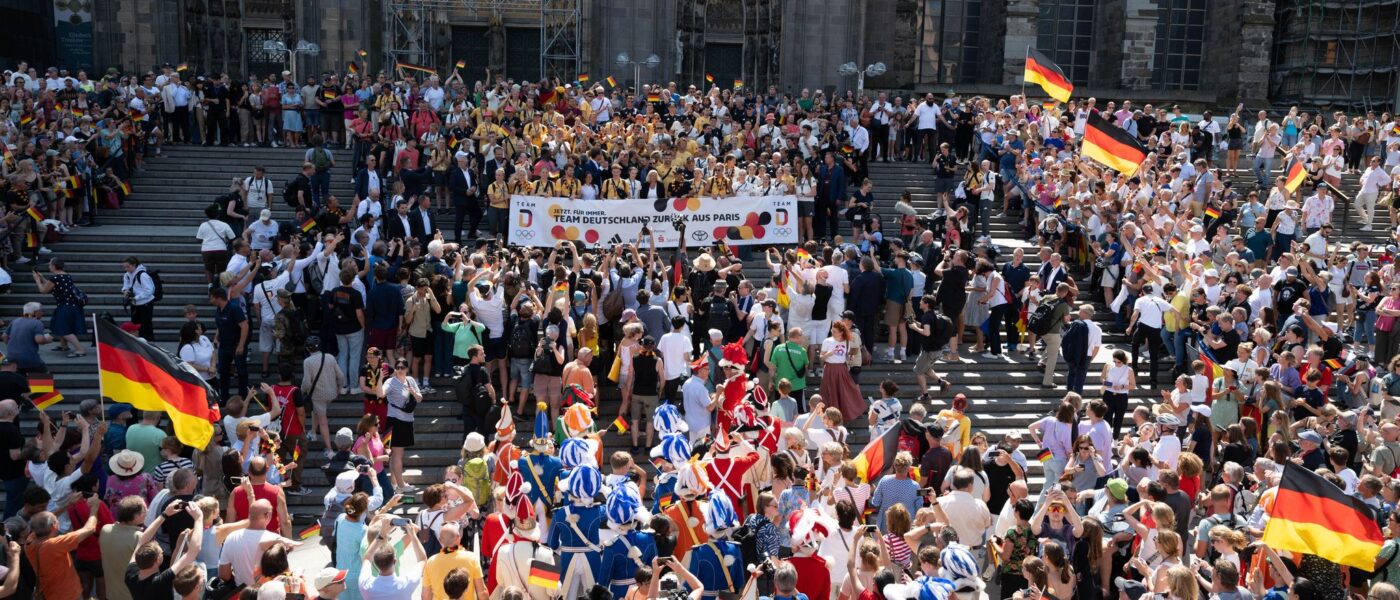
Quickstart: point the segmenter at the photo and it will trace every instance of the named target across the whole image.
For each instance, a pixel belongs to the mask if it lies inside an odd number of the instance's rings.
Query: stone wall
[[[1156,0],[1120,0],[1122,8],[1122,29],[1119,74],[1119,85],[1126,90],[1145,90],[1151,87],[1156,47],[1156,28],[1158,20],[1157,4]]]
[[[1039,15],[1039,0],[1006,0],[1004,5],[1005,29],[1000,46],[988,48],[987,53],[1001,56],[1000,82],[1007,85],[1022,83],[1027,48],[1035,46],[1037,42]]]
[[[858,41],[865,31],[880,31],[890,25],[867,23],[863,29],[860,24],[862,16],[861,9],[868,3],[862,0],[783,0],[783,20],[785,28],[781,46],[781,64],[778,87],[780,91],[797,92],[804,88],[832,90],[855,87],[854,77],[848,81],[837,73],[837,67],[846,62],[856,62],[864,66]],[[887,0],[874,0],[871,5]],[[873,58],[867,62],[878,62]]]

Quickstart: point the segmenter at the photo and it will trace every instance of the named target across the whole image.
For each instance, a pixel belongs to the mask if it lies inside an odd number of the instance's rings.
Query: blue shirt
[[[903,303],[908,300],[913,286],[913,278],[908,269],[896,268],[882,268],[881,272],[884,277],[885,289],[885,300],[897,303]]]
[[[43,323],[37,319],[26,317],[13,319],[6,331],[7,337],[5,354],[21,368],[40,368],[45,364],[39,353],[39,346],[34,337],[43,334],[44,330]]]
[[[230,299],[222,309],[215,309],[215,322],[221,351],[231,351],[235,350],[241,336],[240,324],[245,323],[248,319],[246,313],[243,308],[241,300]]]
[[[387,282],[375,286],[369,293],[366,304],[366,309],[368,324],[371,329],[386,330],[395,329],[398,325],[400,317],[406,312],[400,285]]]
[[[920,488],[919,483],[913,479],[899,479],[892,474],[881,478],[875,489],[870,502],[879,508],[878,524],[882,532],[887,532],[885,521],[885,516],[889,509],[896,504],[903,504],[911,515],[916,514],[918,509],[922,507],[923,503],[922,497],[918,493]]]

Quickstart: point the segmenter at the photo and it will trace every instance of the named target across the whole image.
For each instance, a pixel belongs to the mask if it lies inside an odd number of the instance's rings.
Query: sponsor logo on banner
[[[729,245],[780,244],[797,244],[797,231],[789,224],[798,199],[794,196],[704,198],[689,197],[652,200],[584,200],[520,195],[512,197],[510,210],[513,215],[512,239],[524,245],[547,247],[564,240],[591,246],[608,246],[625,243],[639,244],[645,241],[640,235],[643,227],[647,227],[658,247],[676,247],[682,234],[679,225],[683,221],[689,245],[705,245],[722,240]]]

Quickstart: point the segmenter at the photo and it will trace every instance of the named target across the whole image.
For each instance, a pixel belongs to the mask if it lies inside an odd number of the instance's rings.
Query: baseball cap
[[[313,580],[313,585],[318,591],[335,584],[344,582],[347,576],[347,571],[330,567],[326,567],[319,572]]]
[[[1321,445],[1323,442],[1323,438],[1315,430],[1307,429],[1302,431],[1298,434],[1298,438],[1303,441],[1307,441]]]
[[[262,209],[260,213],[260,220],[265,221],[269,221],[272,217],[272,213],[270,209]]]

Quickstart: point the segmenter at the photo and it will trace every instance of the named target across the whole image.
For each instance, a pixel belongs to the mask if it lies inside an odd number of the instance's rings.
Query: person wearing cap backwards
[[[325,567],[312,579],[312,584],[316,591],[316,597],[312,600],[334,600],[347,590],[346,578],[348,574],[348,570]]]
[[[637,585],[634,575],[640,569],[650,564],[657,557],[658,552],[653,534],[637,527],[647,515],[641,508],[641,499],[634,490],[625,486],[616,486],[608,495],[605,507],[608,527],[603,536],[615,536],[611,541],[605,542],[602,555],[599,583],[608,586],[615,598],[625,598],[631,588]]]

